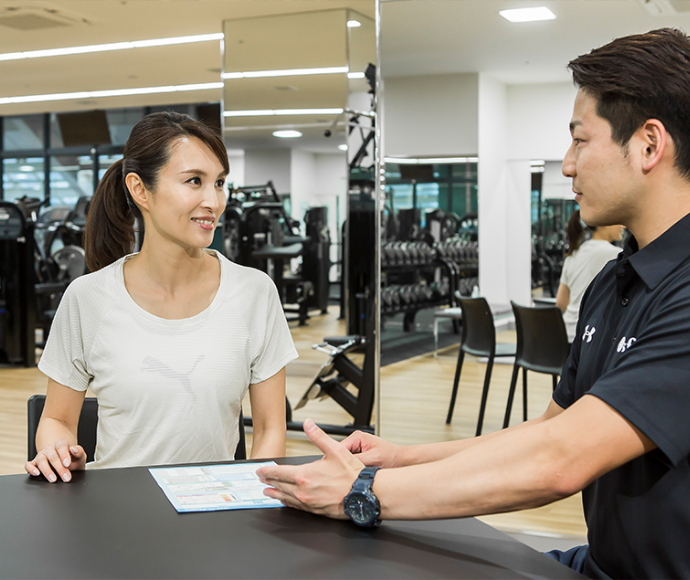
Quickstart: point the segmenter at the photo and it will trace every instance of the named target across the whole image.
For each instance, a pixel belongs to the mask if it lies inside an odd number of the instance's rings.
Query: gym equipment
[[[326,208],[311,208],[305,215],[307,237],[302,236],[299,231],[299,223],[290,217],[271,180],[266,185],[241,187],[230,190],[230,198],[223,217],[223,254],[239,264],[263,270],[271,276],[276,284],[286,313],[296,313],[300,325],[305,325],[308,318],[308,308],[318,308],[325,313],[328,305],[330,258],[330,235],[328,230]],[[285,262],[301,256],[302,263],[297,273],[284,275]],[[296,304],[295,308],[285,304]]]
[[[372,433],[371,419],[374,401],[373,380],[374,344],[360,335],[340,337],[327,337],[324,342],[313,346],[313,348],[328,355],[328,360],[321,368],[311,384],[295,407],[295,410],[302,408],[311,400],[330,397],[352,416],[352,423],[344,426],[323,424],[318,425],[328,433],[339,435],[348,435],[356,430],[361,430]],[[347,355],[356,352],[364,353],[364,363],[360,368]],[[288,429],[302,430],[302,424],[289,421]],[[347,388],[350,384],[358,390],[357,395],[353,395]]]
[[[19,203],[0,201],[0,363],[28,366],[35,366],[35,345],[36,307],[34,280],[34,222],[27,218],[25,205]]]

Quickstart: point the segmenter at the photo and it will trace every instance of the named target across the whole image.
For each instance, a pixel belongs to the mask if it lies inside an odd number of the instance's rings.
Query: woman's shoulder
[[[272,279],[264,272],[255,268],[244,266],[233,262],[219,252],[214,251],[219,260],[224,273],[233,284],[233,285],[244,284],[255,286],[258,288],[271,288],[274,284]]]
[[[95,302],[97,303],[105,301],[109,296],[115,296],[119,281],[118,272],[121,272],[123,258],[97,271],[88,273],[78,277],[70,283],[64,295],[65,298],[83,303]]]

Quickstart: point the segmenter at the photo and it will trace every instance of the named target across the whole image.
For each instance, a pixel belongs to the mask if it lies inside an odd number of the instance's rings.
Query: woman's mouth
[[[201,228],[208,231],[213,230],[214,226],[214,221],[213,219],[203,218],[192,218],[192,222],[193,221],[198,224]]]

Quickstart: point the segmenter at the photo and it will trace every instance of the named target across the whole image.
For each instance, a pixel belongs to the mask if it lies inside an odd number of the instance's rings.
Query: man
[[[475,439],[403,448],[357,432],[340,444],[329,438],[309,420],[304,429],[326,456],[310,465],[261,468],[258,475],[272,487],[264,492],[290,506],[337,518],[349,516],[358,523],[371,523],[378,497],[382,519],[420,519],[471,516],[540,506],[582,490],[590,544],[568,555],[566,563],[592,577],[690,577],[690,500],[690,314],[690,39],[679,31],[664,29],[616,40],[569,63],[578,90],[570,128],[573,140],[563,163],[563,173],[571,179],[584,222],[593,226],[624,224],[634,236],[620,256],[605,267],[584,295],[576,339],[559,385],[546,412],[538,419]],[[368,468],[358,477],[364,465],[384,467],[378,472]]]

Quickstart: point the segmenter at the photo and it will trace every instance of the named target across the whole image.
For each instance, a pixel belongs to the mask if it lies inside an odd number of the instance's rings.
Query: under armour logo
[[[595,332],[596,332],[596,328],[592,326],[591,331],[589,325],[587,325],[585,329],[585,331],[581,339],[585,342],[590,343]]]
[[[638,340],[634,337],[629,338],[631,339],[627,339],[626,337],[622,337],[621,341],[619,343],[617,348],[617,352],[622,353],[626,352],[626,350],[630,348],[635,341]]]

